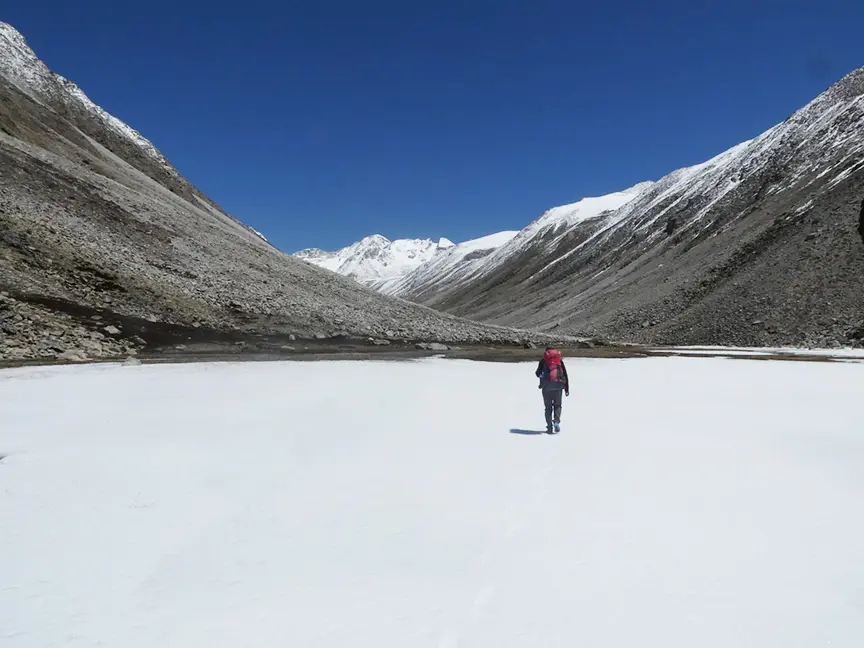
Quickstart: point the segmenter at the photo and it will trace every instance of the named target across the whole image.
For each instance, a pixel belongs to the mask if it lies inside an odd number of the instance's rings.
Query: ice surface
[[[755,355],[759,356],[774,355],[811,356],[829,357],[835,359],[843,358],[864,360],[864,349],[858,348],[815,349],[795,347],[764,347],[752,348],[699,345],[692,346],[680,346],[668,348],[668,352],[692,354],[696,353],[709,354],[720,354],[732,356],[741,355]]]
[[[558,437],[534,434],[544,424],[533,364],[491,364],[456,361],[222,364],[32,368],[0,372],[0,617],[3,647],[102,646],[133,648],[207,646],[400,647],[647,646],[717,648],[859,647],[864,644],[864,516],[864,427],[860,424],[862,365],[679,358],[600,360],[569,359],[572,391],[564,406],[564,430]]]

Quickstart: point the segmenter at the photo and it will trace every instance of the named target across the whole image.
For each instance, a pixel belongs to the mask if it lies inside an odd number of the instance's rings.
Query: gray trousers
[[[551,428],[553,423],[560,423],[562,404],[563,389],[556,389],[554,390],[543,390],[543,396],[545,407],[545,418],[547,427]]]

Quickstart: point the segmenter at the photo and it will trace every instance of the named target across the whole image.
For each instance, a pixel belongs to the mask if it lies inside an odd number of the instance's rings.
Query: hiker
[[[562,393],[569,395],[569,381],[566,369],[560,351],[548,346],[545,350],[543,358],[539,363],[535,374],[540,380],[539,388],[542,390],[545,408],[546,432],[550,434],[560,432],[560,421],[562,406]]]

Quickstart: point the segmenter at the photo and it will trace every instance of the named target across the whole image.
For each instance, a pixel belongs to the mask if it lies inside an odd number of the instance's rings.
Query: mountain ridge
[[[121,128],[75,86],[47,69],[14,28],[3,23],[0,38],[0,360],[107,358],[180,346],[240,350],[256,344],[290,351],[292,340],[370,339],[475,343],[519,344],[548,336],[466,321],[416,304],[390,298],[280,252],[254,230],[226,212],[181,176],[151,145],[142,144],[131,127]]]

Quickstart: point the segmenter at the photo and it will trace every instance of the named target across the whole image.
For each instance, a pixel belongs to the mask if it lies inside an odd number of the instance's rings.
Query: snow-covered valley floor
[[[464,361],[273,363],[30,368],[0,372],[0,535],[0,643],[10,648],[64,646],[143,648],[270,646],[323,647],[546,647],[857,648],[864,645],[864,429],[862,418],[864,365],[710,359],[568,360],[573,385],[560,436],[542,435],[542,404],[530,364],[493,364]]]

